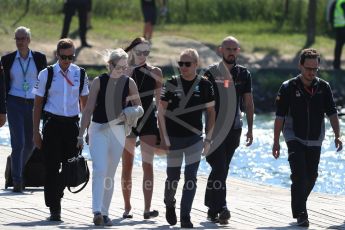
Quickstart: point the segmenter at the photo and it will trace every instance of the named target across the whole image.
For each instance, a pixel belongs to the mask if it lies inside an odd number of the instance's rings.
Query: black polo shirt
[[[198,76],[191,81],[187,81],[180,76],[174,77],[167,81],[163,88],[161,100],[168,102],[168,105],[165,119],[168,135],[172,137],[184,137],[197,135],[201,135],[203,127],[202,116],[203,111],[206,109],[206,104],[210,102],[214,101],[214,91],[211,82],[204,77]]]

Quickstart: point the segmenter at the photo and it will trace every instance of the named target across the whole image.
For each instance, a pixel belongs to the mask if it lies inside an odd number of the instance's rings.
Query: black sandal
[[[143,216],[145,218],[143,219],[148,219],[156,217],[160,214],[159,213],[157,210],[152,210],[154,211],[146,212],[145,212]]]

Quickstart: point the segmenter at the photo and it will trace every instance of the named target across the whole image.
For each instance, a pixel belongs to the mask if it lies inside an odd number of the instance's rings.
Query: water
[[[271,152],[273,137],[273,127],[274,119],[273,115],[256,115],[254,123],[254,140],[252,146],[246,148],[245,144],[246,124],[244,124],[244,128],[242,134],[241,143],[234,156],[230,166],[229,176],[256,182],[266,184],[289,188],[291,183],[289,178],[290,174],[290,170],[287,158],[287,146],[281,137],[281,155],[279,159],[274,159]],[[345,156],[343,152],[336,152],[333,133],[328,120],[326,122],[326,137],[323,143],[322,152],[319,167],[319,176],[317,182],[313,191],[328,193],[333,194],[345,195],[345,172],[344,168],[345,162]],[[8,128],[6,123],[6,127],[0,128],[0,145],[10,146],[10,141]],[[156,157],[154,163],[155,170],[160,170],[165,171],[166,167],[166,159],[163,157]],[[199,174],[207,175],[210,171],[210,168],[204,158],[200,163]],[[138,148],[136,150],[135,165],[141,167],[141,155]],[[84,147],[83,154],[88,156],[89,152],[88,146]],[[341,130],[345,130],[345,122],[340,120]]]

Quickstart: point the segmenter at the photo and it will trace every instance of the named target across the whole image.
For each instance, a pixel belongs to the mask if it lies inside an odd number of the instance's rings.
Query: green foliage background
[[[276,25],[276,31],[284,30],[298,32],[305,32],[307,17],[308,0],[212,0],[168,0],[169,14],[169,18],[168,22],[175,23],[213,23],[232,22],[255,21],[269,22]],[[98,17],[137,21],[142,19],[142,17],[139,0],[93,0],[93,15]],[[42,15],[60,14],[62,10],[63,0],[31,0],[30,8],[30,12],[37,15]],[[0,0],[0,15],[11,14],[23,10],[25,6],[26,0]],[[317,0],[317,33],[320,34],[327,32],[327,25],[325,17],[327,0]],[[288,15],[284,14],[285,1],[289,2]]]

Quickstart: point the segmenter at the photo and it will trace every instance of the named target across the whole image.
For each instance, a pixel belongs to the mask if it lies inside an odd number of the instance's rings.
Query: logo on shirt
[[[296,91],[296,97],[300,97],[301,96],[299,91]]]
[[[39,88],[39,84],[40,80],[37,80],[34,86],[35,89],[38,89]]]

